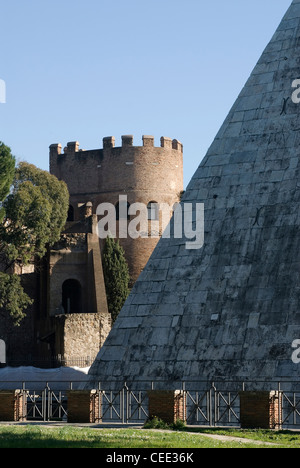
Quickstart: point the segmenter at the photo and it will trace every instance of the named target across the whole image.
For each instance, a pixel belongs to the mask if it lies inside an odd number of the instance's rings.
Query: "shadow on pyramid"
[[[300,0],[294,0],[230,112],[203,161],[190,182],[182,203],[205,203],[205,243],[200,250],[187,250],[186,239],[161,239],[148,264],[136,284],[106,342],[90,371],[90,381],[139,381],[160,380],[170,382],[221,379],[275,380],[286,379],[300,380],[300,365],[292,361],[293,341],[300,338],[300,105],[296,102],[293,82],[300,78]]]

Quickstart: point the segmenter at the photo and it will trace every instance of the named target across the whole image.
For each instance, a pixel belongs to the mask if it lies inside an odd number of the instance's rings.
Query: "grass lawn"
[[[185,448],[191,449],[200,448],[275,448],[283,447],[288,448],[300,448],[300,434],[286,431],[279,432],[263,431],[237,431],[209,429],[205,430],[195,429],[178,432],[134,429],[102,429],[68,426],[64,427],[34,426],[18,426],[2,425],[0,429],[0,448],[116,448]],[[254,443],[215,440],[205,437],[200,432],[208,434],[216,434],[251,439]],[[270,443],[275,445],[256,445],[255,441]]]

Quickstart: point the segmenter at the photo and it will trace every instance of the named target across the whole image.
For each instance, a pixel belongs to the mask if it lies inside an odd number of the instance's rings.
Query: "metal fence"
[[[11,367],[31,366],[43,369],[49,369],[58,368],[63,366],[84,368],[89,367],[95,362],[96,356],[83,356],[75,358],[70,358],[59,354],[54,356],[41,356],[35,357],[31,356],[23,356],[19,358],[15,359],[7,358],[7,365]]]
[[[216,382],[199,381],[181,383],[175,387],[185,393],[185,412],[187,424],[211,427],[240,427],[240,391],[276,391],[280,396],[280,405],[279,409],[283,429],[296,428],[300,429],[300,382]],[[148,391],[156,389],[171,389],[167,382],[139,382],[138,386],[135,384],[116,382],[112,384],[99,382],[96,391],[101,402],[98,409],[97,420],[106,423],[138,423],[142,424],[149,418],[148,403]],[[68,413],[68,391],[84,387],[85,382],[52,382],[41,384],[41,382],[5,382],[6,388],[21,389],[24,396],[24,413],[28,421],[67,421]]]

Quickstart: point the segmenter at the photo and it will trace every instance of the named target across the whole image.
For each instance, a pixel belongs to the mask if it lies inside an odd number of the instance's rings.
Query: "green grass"
[[[208,428],[210,429],[189,428],[188,431],[194,433],[212,434],[251,439],[254,441],[266,442],[267,443],[277,444],[283,447],[290,448],[300,448],[300,432],[287,431],[283,431],[261,430],[262,429],[254,430],[228,429]]]
[[[15,426],[5,425],[0,427],[0,448],[124,448],[187,448],[191,449],[200,448],[264,448],[264,445],[258,445],[248,443],[213,440],[202,436],[200,432],[211,433],[244,438],[276,444],[274,448],[280,447],[291,448],[300,448],[300,434],[289,432],[255,431],[205,430],[188,430],[177,432],[133,429],[101,429],[69,426],[65,427],[28,426]]]

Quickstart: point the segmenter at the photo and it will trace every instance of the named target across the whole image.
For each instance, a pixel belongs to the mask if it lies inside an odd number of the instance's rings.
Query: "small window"
[[[157,202],[153,201],[152,201],[147,204],[148,215],[148,220],[153,221],[158,221],[159,219],[159,206]]]
[[[118,202],[116,206],[116,220],[119,221],[123,219],[131,220],[130,219],[129,211],[130,205],[128,202],[125,201],[120,203]]]

